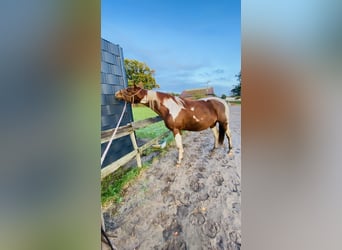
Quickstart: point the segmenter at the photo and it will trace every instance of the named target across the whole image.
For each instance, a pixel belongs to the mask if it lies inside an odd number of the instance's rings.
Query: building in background
[[[207,88],[201,88],[185,90],[181,93],[180,97],[194,100],[202,98],[215,96],[213,87],[209,87]]]

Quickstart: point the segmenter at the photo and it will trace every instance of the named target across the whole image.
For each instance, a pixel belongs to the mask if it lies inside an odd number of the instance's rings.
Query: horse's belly
[[[210,126],[206,127],[198,125],[194,125],[196,126],[188,126],[183,129],[183,130],[194,131],[201,131],[206,129]]]
[[[204,120],[199,120],[195,119],[193,120],[189,121],[191,122],[184,123],[184,130],[195,131],[199,131],[204,130],[210,127],[214,124],[215,124],[215,121],[210,119]]]
[[[177,128],[175,129],[194,131],[201,131],[213,126],[216,122],[217,121],[217,117],[211,117],[208,115],[204,115],[202,114],[200,115],[192,113],[191,114],[178,117],[174,120],[173,121],[173,117],[169,116],[165,121],[166,126],[171,130]]]

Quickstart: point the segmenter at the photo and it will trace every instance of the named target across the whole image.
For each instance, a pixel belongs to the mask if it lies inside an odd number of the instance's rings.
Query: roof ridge
[[[213,89],[213,88],[211,85],[210,87],[196,88],[183,90],[183,92],[186,91],[200,90]]]

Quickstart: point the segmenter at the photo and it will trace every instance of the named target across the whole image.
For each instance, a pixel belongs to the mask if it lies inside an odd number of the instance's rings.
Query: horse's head
[[[123,100],[132,103],[139,103],[145,96],[147,92],[147,91],[142,88],[142,87],[134,85],[133,87],[129,87],[125,89],[122,89],[116,92],[115,95],[116,99],[121,100]]]

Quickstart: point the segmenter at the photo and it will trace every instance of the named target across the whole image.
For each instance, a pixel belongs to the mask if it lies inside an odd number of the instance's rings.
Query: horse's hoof
[[[179,163],[178,161],[176,164],[176,167],[180,167],[181,165],[180,161]]]
[[[228,156],[231,160],[232,159],[234,158],[234,154],[232,150],[229,152],[228,151]]]

